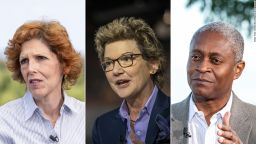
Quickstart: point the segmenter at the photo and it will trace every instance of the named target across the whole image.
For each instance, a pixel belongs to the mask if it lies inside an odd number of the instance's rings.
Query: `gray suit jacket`
[[[256,144],[256,106],[246,103],[242,101],[233,93],[233,100],[231,108],[231,116],[230,121],[232,129],[235,131],[243,143],[244,144]],[[172,144],[187,144],[189,138],[186,138],[183,133],[184,133],[184,128],[189,126],[188,125],[189,105],[189,101],[190,97],[189,95],[186,99],[179,103],[175,104],[172,105],[172,137],[171,135],[172,140]]]

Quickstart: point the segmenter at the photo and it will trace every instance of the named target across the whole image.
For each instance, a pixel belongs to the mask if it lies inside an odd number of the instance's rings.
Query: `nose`
[[[32,60],[30,60],[28,64],[28,71],[29,73],[33,73],[36,72],[38,66],[36,62]]]
[[[196,70],[202,73],[207,72],[209,72],[211,68],[210,67],[210,62],[207,61],[207,60],[203,60],[196,65]]]
[[[124,70],[120,65],[117,60],[116,62],[115,60],[114,64],[113,68],[114,66],[113,71],[114,76],[115,75],[119,75],[123,73],[124,71]]]

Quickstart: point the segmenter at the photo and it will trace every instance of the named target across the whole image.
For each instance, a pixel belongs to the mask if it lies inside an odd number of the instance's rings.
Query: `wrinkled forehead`
[[[29,55],[42,55],[54,57],[58,56],[53,52],[50,49],[48,45],[47,45],[42,41],[38,39],[33,39],[28,41],[27,41],[22,44],[20,54],[19,54],[21,59],[21,57],[27,57]]]
[[[120,56],[125,53],[129,52],[134,53],[140,53],[139,47],[138,46],[135,40],[119,40],[121,41],[116,41],[108,44],[105,46],[104,57],[115,58]]]
[[[202,44],[209,45],[217,45],[221,43],[221,44],[230,45],[231,45],[231,43],[223,34],[219,32],[208,31],[205,31],[197,33],[192,37],[190,44],[190,49],[195,48],[195,46]]]
[[[225,54],[231,56],[230,54],[234,55],[232,45],[228,39],[224,37],[221,33],[208,31],[203,32],[199,33],[192,39],[192,40],[190,44],[190,52],[195,52],[208,53]]]

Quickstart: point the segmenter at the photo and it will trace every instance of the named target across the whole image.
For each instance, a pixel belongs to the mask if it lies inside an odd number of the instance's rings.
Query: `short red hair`
[[[76,52],[71,43],[67,32],[65,28],[59,22],[55,21],[32,21],[25,23],[18,28],[15,33],[13,37],[9,42],[4,52],[7,58],[7,68],[13,73],[12,78],[24,84],[24,80],[22,76],[20,68],[19,57],[21,52],[21,48],[23,43],[32,39],[38,39],[45,43],[53,53],[55,53],[58,59],[63,66],[63,69],[67,69],[70,71],[64,72],[65,78],[63,78],[62,85],[65,89],[72,85],[74,85],[81,72],[82,64],[80,54]]]

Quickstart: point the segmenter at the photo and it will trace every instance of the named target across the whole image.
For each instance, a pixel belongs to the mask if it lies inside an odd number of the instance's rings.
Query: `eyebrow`
[[[49,57],[45,55],[47,54],[41,53],[39,54],[33,54],[33,56],[42,56]],[[23,55],[21,55],[20,54],[19,59],[23,58],[27,58],[27,54]]]
[[[126,52],[122,54],[116,58],[104,57],[102,58],[105,59],[112,59],[110,60],[116,59],[122,56],[130,54],[138,54],[135,52]]]
[[[204,52],[200,50],[196,49],[193,50],[188,53],[199,53],[203,54]],[[211,52],[207,55],[213,56],[211,55],[216,55],[219,56],[217,55],[222,56],[222,54],[218,52]]]
[[[19,61],[21,59],[27,58],[27,55],[20,55],[19,57]]]
[[[192,49],[194,50],[190,50],[189,53],[204,53],[202,51],[197,49]]]
[[[103,60],[112,60],[112,58],[108,57],[103,57]]]

